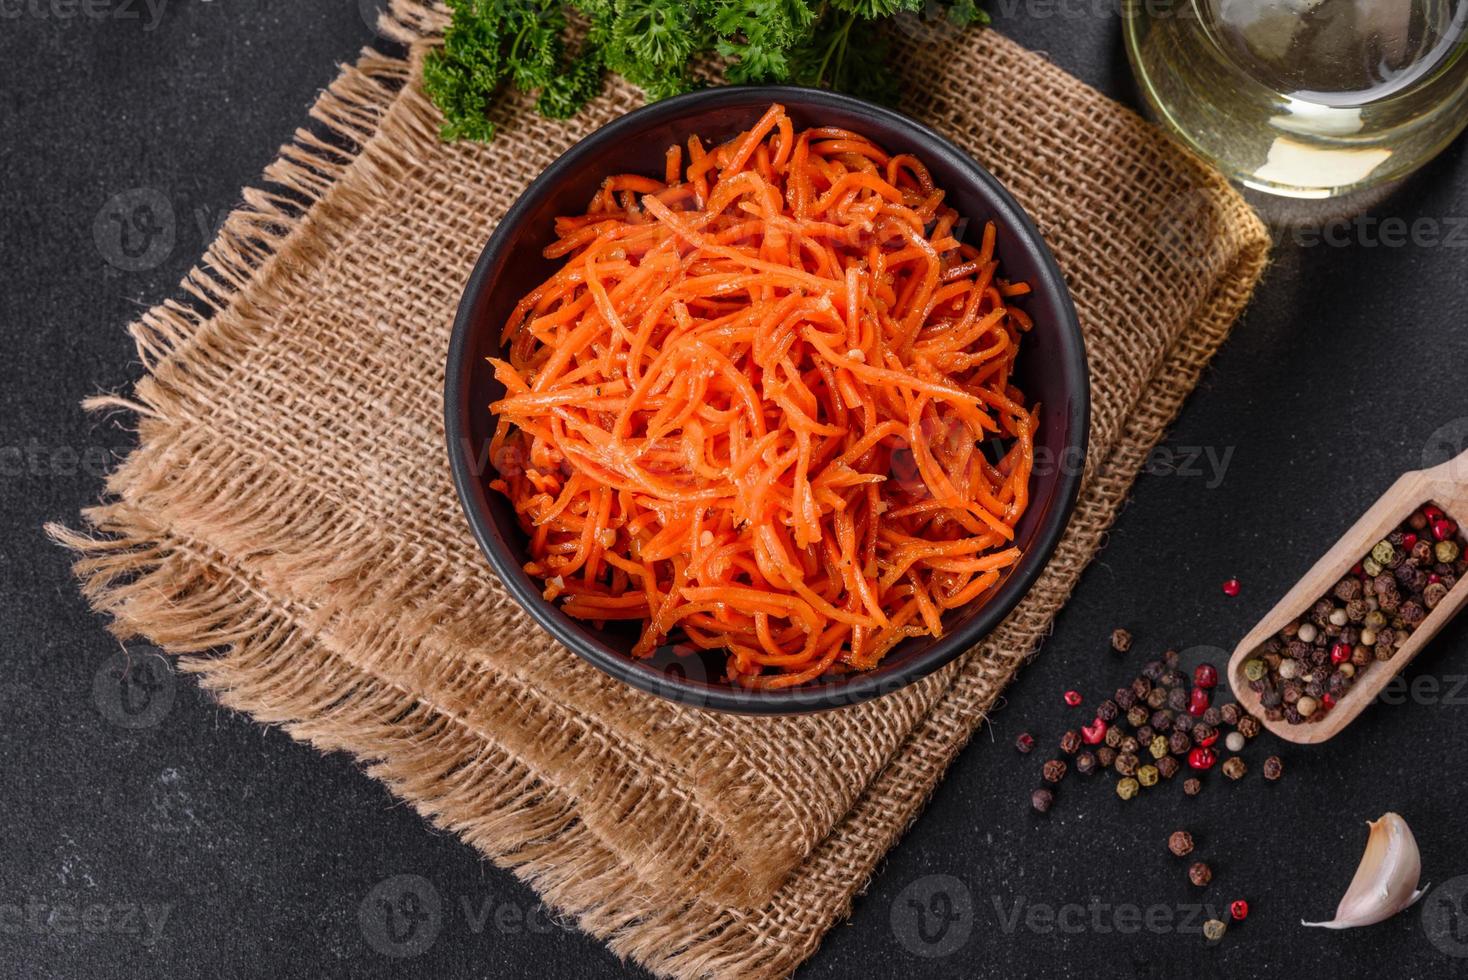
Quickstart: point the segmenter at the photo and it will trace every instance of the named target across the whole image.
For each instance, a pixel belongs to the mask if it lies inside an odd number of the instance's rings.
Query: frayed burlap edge
[[[163,526],[129,501],[146,457],[131,458],[108,483],[115,502],[85,512],[100,538],[51,527],[54,537],[83,555],[76,568],[96,608],[111,613],[120,636],[142,634],[172,653],[226,704],[325,750],[345,749],[426,817],[503,863],[617,951],[666,976],[774,976],[788,973],[815,950],[826,928],[846,912],[878,860],[907,827],[1005,683],[1031,651],[1032,640],[1064,602],[1126,495],[1126,488],[1246,301],[1266,261],[1267,241],[1260,227],[1195,319],[1195,325],[1154,378],[1111,458],[1093,466],[1072,526],[1051,564],[1017,614],[975,651],[933,680],[952,686],[841,823],[763,908],[740,910],[699,903],[669,906],[637,871],[583,824],[574,802],[541,781],[515,752],[463,726],[451,710],[420,702],[416,693],[333,655],[298,625],[320,615],[317,610],[288,608],[211,546]],[[136,398],[103,397],[88,402],[91,408],[122,407],[138,414],[140,442],[149,444],[155,410],[151,386],[167,380],[196,329],[228,305],[248,301],[243,292],[291,237],[310,235],[311,209],[354,167],[361,180],[361,151],[344,152],[337,143],[301,130],[265,175],[282,193],[252,190],[183,286],[195,304],[167,302],[132,327],[140,356],[153,376],[139,383]],[[368,52],[321,97],[311,114],[332,134],[363,148],[411,69],[404,61]],[[442,15],[417,4],[398,2],[384,33],[408,43],[442,28]],[[1250,229],[1251,214],[1229,216]]]

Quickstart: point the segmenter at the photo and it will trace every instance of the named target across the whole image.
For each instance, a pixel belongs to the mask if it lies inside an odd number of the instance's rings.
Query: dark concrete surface
[[[453,838],[436,832],[340,755],[324,756],[217,706],[188,678],[162,671],[125,711],[106,672],[119,647],[77,594],[65,555],[42,538],[44,520],[70,520],[98,496],[108,459],[132,438],[116,421],[82,415],[77,402],[100,390],[124,390],[141,372],[123,324],[167,295],[343,62],[374,38],[362,13],[374,0],[169,0],[155,9],[140,1],[3,0],[0,4],[0,182],[4,386],[0,386],[0,666],[0,975],[19,977],[611,976],[626,970],[603,946],[545,915],[533,892]],[[1008,743],[1027,727],[1047,746],[1075,719],[1060,703],[1062,690],[1108,691],[1164,646],[1227,648],[1398,473],[1456,450],[1467,439],[1468,165],[1462,140],[1370,214],[1438,227],[1440,243],[1386,247],[1365,222],[1329,243],[1302,244],[1284,234],[1263,289],[1182,414],[1035,663],[1024,671],[855,907],[802,972],[808,977],[1173,977],[1448,976],[1468,971],[1468,785],[1464,781],[1468,701],[1464,626],[1449,628],[1418,661],[1405,703],[1376,707],[1328,747],[1284,750],[1287,778],[1267,785],[1256,774],[1267,747],[1251,746],[1256,771],[1236,786],[1215,778],[1197,800],[1172,788],[1123,805],[1104,782],[1067,781],[1055,811],[1040,819],[1027,806],[1043,755],[1018,756]],[[1386,924],[1345,934],[1303,930],[1298,920],[1329,917],[1366,840],[1363,821],[1391,808],[1415,828],[1436,898]],[[1134,100],[1114,13],[1072,5],[1000,5],[997,27],[1123,101]],[[119,206],[150,201],[174,239],[129,260],[94,229]],[[439,912],[404,947],[372,925],[379,898],[403,900],[403,875]],[[1217,875],[1209,890],[1193,889],[1163,843],[1175,827],[1191,828]],[[1212,949],[1196,933],[1201,905],[1221,907],[1237,896],[1252,902],[1252,918]],[[944,892],[959,916],[935,946],[918,934],[908,900]],[[1106,653],[1106,635],[1120,623],[1136,632],[1139,655],[1128,665]],[[1243,594],[1226,600],[1218,583],[1239,577]]]

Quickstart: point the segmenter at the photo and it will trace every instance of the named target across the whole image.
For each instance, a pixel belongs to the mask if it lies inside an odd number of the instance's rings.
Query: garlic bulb
[[[1393,812],[1388,812],[1379,819],[1368,823],[1370,830],[1367,845],[1355,875],[1339,904],[1334,919],[1327,922],[1301,922],[1306,926],[1340,929],[1369,925],[1382,921],[1409,907],[1426,893],[1417,887],[1421,874],[1420,854],[1414,837],[1404,818]]]

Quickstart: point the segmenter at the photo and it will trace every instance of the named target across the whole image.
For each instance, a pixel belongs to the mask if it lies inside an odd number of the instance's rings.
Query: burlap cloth
[[[417,62],[444,24],[442,12],[399,0],[387,29],[411,47],[406,61],[367,51],[315,104],[316,133],[299,131],[186,281],[187,299],[157,306],[132,327],[147,373],[130,397],[95,400],[136,412],[140,445],[109,480],[107,500],[85,514],[91,533],[53,532],[82,555],[77,568],[90,598],[124,636],[141,635],[169,651],[224,703],[325,750],[347,750],[419,812],[518,874],[618,953],[671,977],[783,975],[808,957],[864,884],[1050,623],[1100,542],[1136,472],[1248,298],[1267,258],[1266,230],[1224,182],[1127,111],[989,29],[939,43],[900,37],[897,61],[910,77],[905,111],[959,142],[1004,181],[1036,219],[1068,277],[1086,334],[1094,398],[1091,456],[1079,507],[1052,563],[1016,612],[979,647],[921,683],[859,707],[798,718],[735,717],[679,707],[611,681],[555,643],[508,598],[471,540],[449,480],[440,419],[444,350],[461,288],[494,223],[533,177],[572,142],[641,101],[619,84],[572,122],[548,122],[508,99],[493,146],[439,143],[437,113],[415,84]]]

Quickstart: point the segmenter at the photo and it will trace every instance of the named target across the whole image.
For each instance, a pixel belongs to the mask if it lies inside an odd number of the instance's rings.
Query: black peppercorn
[[[1216,729],[1221,722],[1222,718],[1220,709],[1216,706],[1211,706],[1202,713],[1201,719],[1204,723]]]
[[[1119,753],[1137,753],[1140,747],[1137,738],[1130,736],[1123,736],[1118,747]]]
[[[1170,690],[1168,694],[1167,707],[1176,712],[1182,712],[1187,709],[1189,697],[1187,690],[1182,687],[1177,687]]]
[[[1193,796],[1198,795],[1201,790],[1202,786],[1201,780],[1195,777],[1190,777],[1184,781],[1183,788],[1186,795]]]
[[[1245,715],[1239,719],[1237,726],[1237,730],[1247,738],[1251,739],[1258,735],[1261,730],[1261,726],[1258,720],[1251,715]]]
[[[1139,744],[1144,746],[1150,743],[1156,734],[1150,725],[1145,724],[1137,728],[1134,736]]]
[[[1232,726],[1237,724],[1238,720],[1241,715],[1241,710],[1239,706],[1236,702],[1231,702],[1221,706],[1220,710],[1221,718],[1224,723]]]
[[[1109,746],[1103,745],[1096,750],[1096,758],[1098,763],[1101,768],[1110,768],[1116,757],[1116,750]]]
[[[1186,754],[1192,749],[1192,740],[1187,733],[1180,731],[1174,731],[1169,738],[1169,749],[1172,754],[1181,756]]]
[[[1409,600],[1401,605],[1399,613],[1404,623],[1408,629],[1416,629],[1426,617],[1426,610],[1415,601]]]
[[[1323,683],[1318,680],[1312,680],[1305,685],[1304,690],[1304,694],[1318,701],[1325,691]]]
[[[1271,686],[1260,692],[1260,700],[1262,705],[1267,709],[1280,707],[1282,703],[1282,698],[1278,689]]]
[[[1131,684],[1131,690],[1137,700],[1145,699],[1151,689],[1151,683],[1146,677],[1138,677],[1133,680]]]
[[[1116,628],[1111,635],[1111,645],[1113,650],[1119,653],[1125,653],[1130,650],[1133,640],[1132,635],[1125,628]]]
[[[1267,708],[1264,713],[1268,720],[1277,722],[1283,719],[1284,716],[1282,707],[1275,707]]]
[[[1120,709],[1124,711],[1129,709],[1135,704],[1138,699],[1129,686],[1125,688],[1119,688],[1116,692],[1113,699]]]
[[[1114,762],[1114,769],[1122,776],[1134,776],[1140,764],[1138,756],[1130,751],[1118,754]]]
[[[1196,718],[1190,714],[1183,712],[1176,715],[1173,722],[1174,730],[1186,733],[1191,732],[1196,724]]]
[[[1155,709],[1163,707],[1167,702],[1169,694],[1168,690],[1159,686],[1152,689],[1145,700],[1146,705],[1150,708]]]
[[[1194,841],[1192,835],[1183,829],[1172,833],[1168,839],[1168,848],[1172,854],[1178,857],[1188,856],[1194,849]]]
[[[1128,711],[1126,721],[1133,727],[1138,727],[1146,723],[1150,713],[1146,707],[1142,705],[1133,705]]]
[[[1176,758],[1170,755],[1157,760],[1156,765],[1160,775],[1165,779],[1170,779],[1174,777],[1179,770],[1180,764]]]
[[[1033,791],[1031,795],[1031,803],[1034,810],[1040,813],[1047,813],[1053,804],[1054,796],[1050,790],[1044,788],[1040,788]]]
[[[1210,725],[1204,722],[1200,722],[1195,727],[1191,735],[1196,744],[1204,745],[1217,736],[1217,731],[1216,726]]]
[[[1102,720],[1109,723],[1115,720],[1119,713],[1119,709],[1115,701],[1109,699],[1105,699],[1098,704],[1096,711],[1096,716]]]
[[[1171,690],[1177,688],[1186,686],[1187,682],[1187,676],[1179,670],[1171,669],[1164,674],[1161,682],[1163,686],[1169,689],[1169,696],[1171,696]]]
[[[1347,691],[1352,680],[1339,671],[1331,674],[1327,685],[1328,691],[1332,698],[1339,700]]]
[[[1124,734],[1118,726],[1113,726],[1108,728],[1104,738],[1105,745],[1115,749],[1121,744]]]
[[[1082,744],[1082,740],[1080,734],[1074,730],[1069,730],[1064,734],[1060,740],[1059,746],[1062,752],[1067,755],[1074,755],[1080,748]]]
[[[1163,661],[1169,669],[1175,670],[1178,666],[1180,662],[1180,655],[1178,650],[1169,648],[1163,655]]]
[[[1286,704],[1283,710],[1283,714],[1284,720],[1291,724],[1299,724],[1304,717],[1294,704]]]
[[[1083,775],[1090,775],[1097,769],[1097,760],[1095,755],[1089,751],[1083,751],[1076,756],[1075,763],[1075,767],[1077,772]]]
[[[1065,761],[1057,759],[1052,759],[1045,763],[1042,770],[1042,775],[1046,782],[1057,783],[1061,781],[1066,774],[1067,768]]]
[[[1212,881],[1212,871],[1206,863],[1202,862],[1195,862],[1188,870],[1188,877],[1190,882],[1194,885],[1200,887],[1205,887]]]
[[[1150,726],[1157,732],[1166,733],[1172,728],[1173,713],[1169,710],[1164,708],[1153,712],[1149,720]]]
[[[1336,597],[1345,603],[1360,596],[1361,592],[1361,584],[1359,580],[1353,577],[1347,577],[1338,582],[1333,591]]]
[[[1283,770],[1281,759],[1277,756],[1270,756],[1265,761],[1263,765],[1263,775],[1266,780],[1275,781],[1281,778]]]

